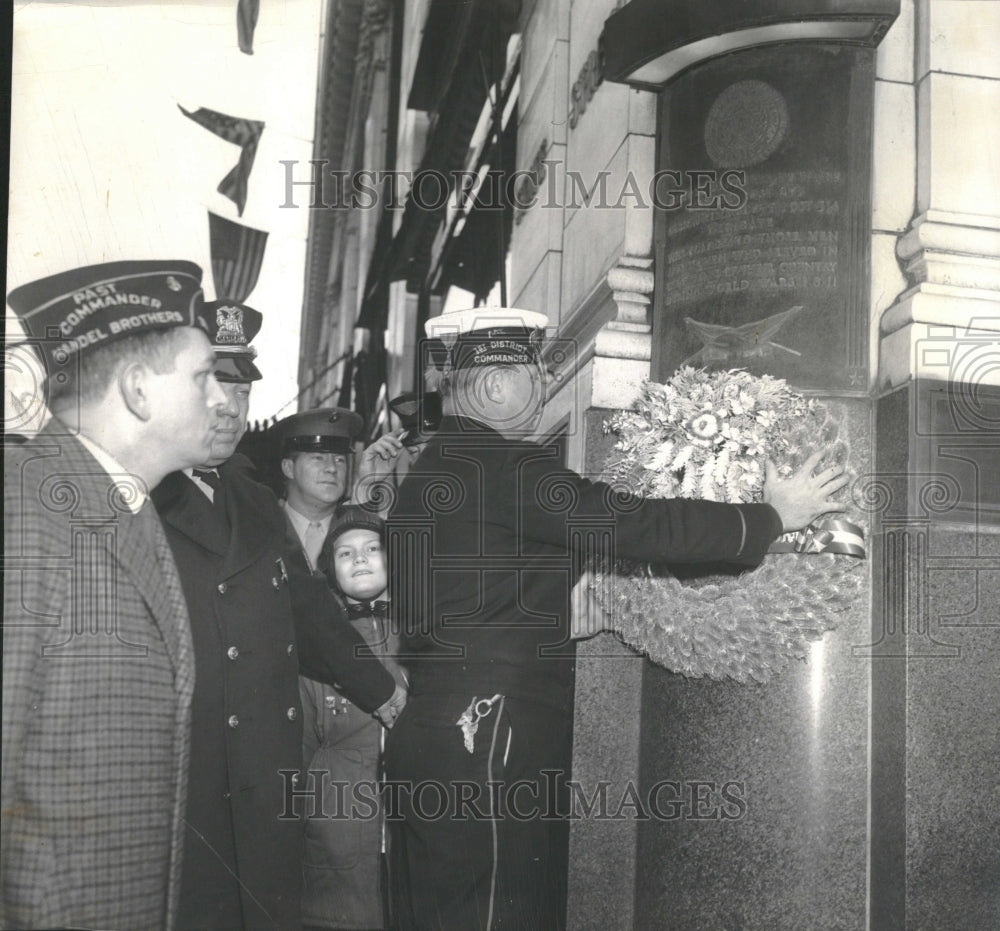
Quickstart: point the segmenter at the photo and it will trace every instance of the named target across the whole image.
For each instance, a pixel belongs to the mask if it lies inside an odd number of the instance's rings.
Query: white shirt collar
[[[204,493],[209,500],[214,503],[214,489],[198,477],[193,474],[194,470],[193,467],[187,467],[182,470],[184,474],[188,476],[199,490]],[[217,471],[217,468],[211,466],[211,469],[206,469],[202,471]]]
[[[108,474],[116,480],[116,486],[121,487],[120,499],[132,514],[137,514],[148,498],[148,490],[144,480],[130,472],[113,456],[93,440],[79,432],[78,438],[82,444]]]

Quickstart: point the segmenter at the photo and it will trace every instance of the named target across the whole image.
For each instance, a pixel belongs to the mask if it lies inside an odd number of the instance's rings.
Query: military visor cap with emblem
[[[289,416],[273,425],[269,431],[280,450],[280,457],[284,458],[296,452],[329,452],[346,455],[351,452],[353,441],[358,438],[365,422],[358,414],[342,408],[332,407],[303,412]]]
[[[445,313],[426,322],[425,331],[427,338],[440,340],[449,349],[452,368],[459,369],[491,365],[536,364],[541,361],[541,350],[548,319],[545,315],[533,311],[515,308],[478,307]]]
[[[262,375],[254,363],[257,353],[255,348],[249,345],[261,329],[263,317],[260,312],[248,306],[227,300],[217,300],[205,303],[203,311],[204,320],[216,355],[215,376],[219,382],[234,383],[246,383],[262,379]]]
[[[179,326],[204,326],[200,314],[202,303],[202,269],[194,263],[182,260],[151,260],[147,261],[119,261],[77,268],[31,282],[11,291],[7,299],[29,338],[37,342],[49,379],[60,369],[68,368],[92,351],[124,338]]]

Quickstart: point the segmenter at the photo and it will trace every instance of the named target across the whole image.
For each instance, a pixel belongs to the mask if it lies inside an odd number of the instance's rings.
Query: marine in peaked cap
[[[196,464],[211,446],[213,408],[223,396],[211,373],[214,359],[206,334],[193,326],[200,303],[201,270],[191,262],[112,262],[69,271],[15,289],[8,299],[46,363],[52,418],[39,434],[5,457],[5,578],[3,664],[2,893],[0,923],[5,927],[175,927],[180,873],[183,801],[188,780],[189,720],[195,674],[189,619],[175,564],[146,493],[169,471]],[[101,527],[99,533],[79,534],[80,521]],[[71,556],[69,571],[51,571]],[[60,490],[73,507],[66,508],[54,489]]]
[[[281,471],[285,479],[285,497],[282,503],[288,520],[298,537],[311,566],[317,568],[320,551],[336,507],[351,490],[351,471],[353,443],[363,429],[363,420],[358,414],[345,409],[333,407],[303,412],[292,415],[275,424],[270,431],[279,450]]]

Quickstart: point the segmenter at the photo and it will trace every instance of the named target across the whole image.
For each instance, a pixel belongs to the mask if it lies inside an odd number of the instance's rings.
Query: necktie
[[[314,569],[318,568],[318,563],[323,544],[325,537],[325,533],[322,523],[318,522],[310,522],[306,528],[303,542],[303,546],[309,561],[310,567]]]
[[[211,488],[213,492],[213,502],[214,496],[221,493],[221,480],[217,471],[213,469],[205,470],[193,469],[192,474],[199,480]]]
[[[383,600],[377,600],[373,602],[364,601],[356,602],[347,602],[346,607],[349,619],[354,619],[372,616],[385,619],[387,615],[388,606],[388,602]]]

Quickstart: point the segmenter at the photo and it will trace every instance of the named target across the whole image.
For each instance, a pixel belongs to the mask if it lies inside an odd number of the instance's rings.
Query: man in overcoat
[[[322,681],[339,683],[360,707],[391,723],[403,693],[350,625],[321,575],[312,576],[296,540],[289,536],[285,516],[272,492],[254,480],[248,459],[233,453],[246,427],[251,383],[261,377],[249,344],[262,322],[255,309],[221,300],[207,306],[217,358],[215,371],[227,397],[216,409],[216,441],[198,469],[170,474],[153,494],[178,566],[191,617],[197,673],[193,705],[190,782],[179,922],[186,931],[202,929],[293,929],[299,926],[303,828],[286,796],[293,770],[301,768],[302,721],[298,688],[298,672]]]
[[[780,532],[801,528],[824,511],[843,510],[828,498],[847,481],[836,468],[812,475],[817,459],[787,481],[769,473],[764,504],[734,505],[694,500],[647,500],[620,494],[559,465],[554,448],[530,442],[546,400],[546,375],[539,352],[547,318],[532,311],[479,307],[434,318],[427,334],[449,341],[451,355],[443,373],[444,418],[403,481],[387,522],[391,603],[401,626],[402,660],[410,675],[409,703],[388,737],[386,759],[393,835],[389,853],[393,911],[400,929],[551,931],[564,927],[568,829],[565,782],[570,770],[574,655],[570,629],[570,597],[588,555],[587,539],[607,541],[598,555],[648,562],[719,562],[755,566]]]
[[[194,326],[201,301],[201,269],[189,262],[112,262],[64,273],[15,289],[7,299],[45,359],[50,420],[34,439],[5,450],[2,883],[0,926],[11,929],[44,928],[175,929],[194,662],[186,607],[171,552],[147,494],[167,472],[199,463],[211,449],[213,410],[224,397],[213,375],[214,355],[206,334]]]

